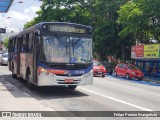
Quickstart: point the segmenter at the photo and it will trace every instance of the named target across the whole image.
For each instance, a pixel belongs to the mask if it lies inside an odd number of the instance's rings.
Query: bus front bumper
[[[92,85],[93,83],[93,71],[91,70],[90,72],[85,74],[81,76],[75,76],[77,77],[73,76],[75,77],[71,76],[72,77],[68,76],[59,76],[51,74],[47,75],[46,74],[42,74],[38,75],[38,86],[55,86],[70,85]]]

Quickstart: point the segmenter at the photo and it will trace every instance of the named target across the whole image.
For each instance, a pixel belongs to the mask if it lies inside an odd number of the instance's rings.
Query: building
[[[160,77],[160,44],[150,44],[146,45],[142,45],[132,46],[131,49],[131,58],[136,60],[136,64],[141,70],[142,71],[143,71],[145,76],[149,76]]]

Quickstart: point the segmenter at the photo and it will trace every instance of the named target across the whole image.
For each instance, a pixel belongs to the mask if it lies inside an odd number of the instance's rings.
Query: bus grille
[[[75,80],[71,83],[66,83],[65,80],[57,80],[57,83],[60,84],[78,84],[82,81],[80,80]]]
[[[72,75],[66,74],[56,74],[54,75],[61,76],[70,76],[68,77],[77,76],[82,76],[84,74],[76,74],[74,75],[70,74]]]

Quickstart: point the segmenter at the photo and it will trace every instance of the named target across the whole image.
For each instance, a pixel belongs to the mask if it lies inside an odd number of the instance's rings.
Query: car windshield
[[[43,41],[43,58],[42,56],[43,61],[49,62],[62,63],[74,63],[87,62],[91,62],[92,56],[92,43],[91,39],[86,38],[70,37],[56,37],[52,35],[48,35],[50,36],[44,36],[42,37]]]
[[[136,66],[132,65],[129,65],[128,68],[132,70],[139,70]]]
[[[8,58],[8,54],[4,54],[2,55],[4,58]]]
[[[102,64],[98,61],[93,61],[93,66],[101,66]]]

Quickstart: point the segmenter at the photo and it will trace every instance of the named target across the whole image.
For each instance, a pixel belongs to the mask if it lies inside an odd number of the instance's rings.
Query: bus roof
[[[42,22],[38,23],[33,26],[23,30],[23,31],[20,32],[12,36],[9,37],[12,38],[18,35],[22,35],[22,34],[32,30],[35,29],[39,28],[44,24],[55,24],[59,25],[57,24],[62,25],[75,25],[88,28],[92,29],[92,27],[90,26],[79,24],[75,23],[63,22]]]

